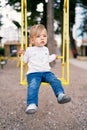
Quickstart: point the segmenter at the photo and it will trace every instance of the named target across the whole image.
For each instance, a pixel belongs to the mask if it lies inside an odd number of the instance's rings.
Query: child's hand
[[[60,58],[58,57],[60,56],[56,55],[56,59]]]
[[[20,49],[18,53],[18,55],[24,54],[24,50],[22,49]]]

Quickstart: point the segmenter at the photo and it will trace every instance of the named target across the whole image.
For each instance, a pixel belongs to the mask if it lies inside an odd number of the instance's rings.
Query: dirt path
[[[62,105],[58,104],[53,92],[50,87],[46,86],[40,88],[39,99],[39,107],[37,112],[33,115],[29,115],[25,114],[26,102],[26,95],[27,87],[20,86],[19,81],[19,68],[16,67],[16,62],[12,61],[8,61],[7,65],[3,68],[5,69],[0,69],[0,130],[87,130],[87,70],[84,70],[73,65],[70,65],[70,85],[67,87],[63,87],[65,88],[65,92],[69,94],[72,98],[72,100],[70,103]],[[58,62],[52,70],[56,73],[56,76],[58,74],[57,69]]]

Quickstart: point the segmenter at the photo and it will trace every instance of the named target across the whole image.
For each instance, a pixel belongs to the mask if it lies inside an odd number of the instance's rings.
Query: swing
[[[63,21],[63,36],[62,51],[62,56],[58,56],[58,59],[61,59],[61,77],[58,79],[60,79],[62,84],[64,85],[68,85],[69,83],[69,76],[70,78],[69,73],[69,0],[64,0],[64,6]],[[27,34],[27,0],[21,0],[21,26],[22,24],[21,29],[21,49],[26,50],[27,46],[28,37]],[[27,85],[26,76],[25,72],[27,71],[27,65],[24,65],[23,58],[23,53],[20,58],[21,58],[20,65],[20,84],[25,86]],[[47,84],[49,83],[42,83],[42,85]],[[25,36],[24,34],[25,31]]]

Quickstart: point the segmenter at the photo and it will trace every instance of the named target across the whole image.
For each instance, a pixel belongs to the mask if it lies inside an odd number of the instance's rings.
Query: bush
[[[4,48],[1,48],[0,46],[0,56],[4,56]]]

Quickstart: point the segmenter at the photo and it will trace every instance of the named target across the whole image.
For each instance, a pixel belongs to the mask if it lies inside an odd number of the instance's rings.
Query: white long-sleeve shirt
[[[49,55],[49,51],[47,47],[43,46],[44,47],[39,47],[35,46],[33,47],[28,47],[24,55],[24,62],[27,63],[28,63],[28,72],[27,73],[39,72],[43,72],[50,71],[51,67],[50,67],[49,63],[56,59],[56,55],[55,54]]]

